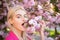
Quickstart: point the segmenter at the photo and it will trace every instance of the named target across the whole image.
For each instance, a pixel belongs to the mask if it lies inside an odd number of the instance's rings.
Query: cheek
[[[22,24],[23,21],[20,19],[21,20],[15,19],[14,18],[13,23],[16,27],[17,24],[17,26]]]
[[[22,25],[23,21],[21,20],[14,20],[13,25],[15,28],[19,30],[24,31],[24,27],[22,27]]]

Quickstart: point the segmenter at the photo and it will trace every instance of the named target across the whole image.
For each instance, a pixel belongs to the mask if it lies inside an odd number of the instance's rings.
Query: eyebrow
[[[23,15],[19,14],[15,15],[18,16],[16,15],[21,16]],[[28,14],[24,14],[23,16],[27,15]]]
[[[21,16],[23,15],[17,14],[16,17],[17,15]]]

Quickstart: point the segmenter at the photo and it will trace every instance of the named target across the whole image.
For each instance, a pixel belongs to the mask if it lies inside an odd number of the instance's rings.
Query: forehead
[[[17,10],[16,12],[15,10],[15,15],[19,14],[20,15],[25,15],[27,13],[23,10]]]

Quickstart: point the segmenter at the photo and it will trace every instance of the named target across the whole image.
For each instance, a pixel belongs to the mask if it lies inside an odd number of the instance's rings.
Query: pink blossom
[[[31,19],[30,21],[29,19],[29,24],[31,25],[35,25],[33,26],[37,25],[37,21],[35,19]]]
[[[56,23],[60,23],[60,14],[59,14],[55,17],[58,17],[56,19]]]
[[[0,31],[0,35],[3,35],[5,33],[2,31]]]
[[[40,31],[40,24],[37,24],[35,27],[36,30],[39,31]]]
[[[42,16],[39,16],[35,17],[35,19],[36,21],[41,20],[42,20]]]
[[[43,9],[41,5],[38,5],[38,10]]]
[[[22,1],[26,4],[28,1],[29,0],[24,0]]]
[[[60,18],[56,20],[56,23],[60,23]]]
[[[31,33],[35,32],[35,28],[33,27],[28,27],[27,29],[27,33]]]
[[[43,17],[47,19],[48,19],[48,16],[51,16],[46,12],[42,14]]]
[[[60,9],[60,3],[56,5],[58,6],[57,7]]]
[[[50,2],[50,0],[40,0],[41,3],[48,2],[46,1]]]
[[[50,22],[55,22],[56,21],[56,17],[49,16],[48,18]]]
[[[24,4],[24,8],[25,6],[27,8],[32,6],[36,4],[35,3],[34,0],[23,0]]]

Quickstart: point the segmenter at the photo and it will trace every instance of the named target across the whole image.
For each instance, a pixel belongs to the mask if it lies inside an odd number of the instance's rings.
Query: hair
[[[19,10],[21,10],[26,13],[25,9],[21,6],[19,5],[15,5],[17,6],[11,7],[9,8],[8,12],[7,17],[8,26],[12,26],[8,21],[8,20],[12,18],[14,13]]]
[[[16,11],[21,10],[25,12],[26,13],[25,9],[21,6],[19,5],[17,5],[13,7],[10,7],[8,11],[7,20],[11,18]]]

